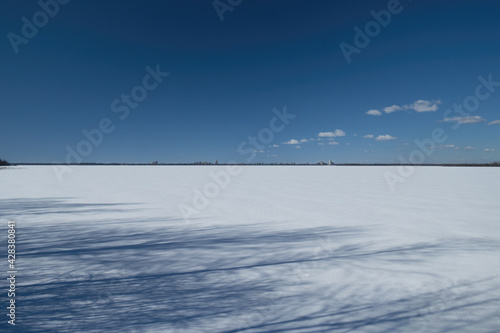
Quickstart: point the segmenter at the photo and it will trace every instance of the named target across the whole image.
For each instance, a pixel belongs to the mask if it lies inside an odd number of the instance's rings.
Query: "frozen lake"
[[[17,228],[17,328],[29,332],[386,332],[497,332],[500,324],[500,168],[465,168],[419,167],[392,191],[386,180],[386,172],[397,173],[397,167],[262,166],[228,170],[223,166],[75,166],[60,180],[51,166],[19,166],[0,170],[0,213],[7,233],[7,220],[15,219]],[[6,236],[0,245],[6,250]]]

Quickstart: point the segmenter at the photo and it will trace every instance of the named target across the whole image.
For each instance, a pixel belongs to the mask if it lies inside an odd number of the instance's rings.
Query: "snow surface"
[[[397,173],[397,167],[285,166],[244,167],[200,209],[188,219],[183,218],[179,207],[193,206],[196,189],[203,192],[205,185],[214,182],[209,173],[227,171],[225,166],[77,166],[60,182],[51,166],[8,167],[0,171],[0,214],[7,236],[7,219],[17,220],[17,331],[50,332],[497,332],[500,325],[500,168],[460,168],[420,167],[392,192],[385,179],[386,171]],[[1,330],[8,329],[4,313]],[[6,235],[0,245],[6,250]]]

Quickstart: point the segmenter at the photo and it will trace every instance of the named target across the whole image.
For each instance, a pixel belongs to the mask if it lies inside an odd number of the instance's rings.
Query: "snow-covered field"
[[[397,172],[395,167],[244,167],[222,188],[212,187],[211,198],[199,199],[206,185],[214,182],[210,173],[225,171],[225,167],[123,166],[77,166],[59,182],[51,166],[10,167],[0,170],[0,214],[5,231],[0,246],[6,250],[7,220],[14,219],[17,224],[17,330],[24,332],[375,332],[498,332],[500,323],[500,168],[460,168],[418,167],[413,175],[391,192],[384,175],[387,170]],[[180,207],[197,209],[188,220],[182,217]],[[8,327],[3,313],[2,328]]]

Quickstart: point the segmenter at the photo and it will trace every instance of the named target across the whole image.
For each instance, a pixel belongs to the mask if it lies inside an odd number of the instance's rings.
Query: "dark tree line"
[[[0,166],[5,166],[10,164],[7,162],[7,161],[0,158]]]

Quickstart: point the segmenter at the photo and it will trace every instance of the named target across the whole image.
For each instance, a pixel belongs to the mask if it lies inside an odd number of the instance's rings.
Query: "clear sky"
[[[2,38],[0,45],[0,157],[12,162],[94,162],[190,162],[194,161],[309,162],[332,159],[336,162],[398,162],[411,157],[417,162],[490,162],[500,159],[500,1],[420,1],[242,0],[192,0],[130,1],[56,0],[3,0],[0,4],[0,23]],[[423,146],[416,145],[415,140],[427,140]]]

